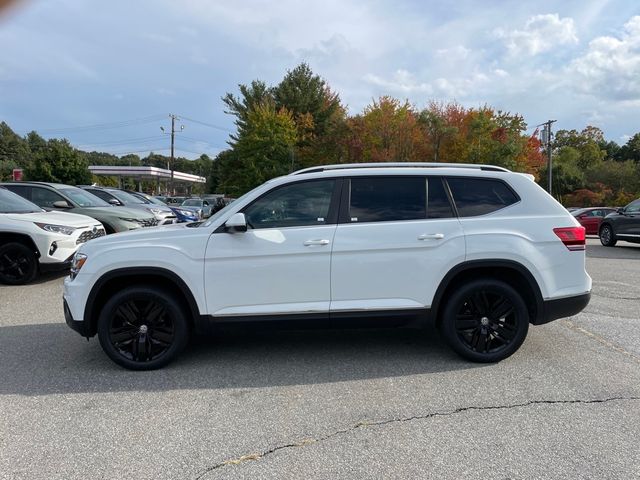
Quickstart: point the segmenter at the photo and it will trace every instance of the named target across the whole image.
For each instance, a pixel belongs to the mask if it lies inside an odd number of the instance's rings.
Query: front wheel
[[[35,253],[25,245],[17,242],[11,242],[0,246],[0,283],[4,283],[10,285],[19,285],[28,283],[35,278],[38,270],[38,262]]]
[[[171,292],[156,287],[132,286],[118,292],[110,298],[103,308],[98,320],[98,337],[103,350],[116,363],[130,370],[150,370],[163,367],[175,358],[187,344],[189,332],[188,325],[182,305]]]
[[[503,360],[517,351],[524,341],[528,331],[529,315],[527,308],[520,294],[509,285],[497,280],[485,279],[470,282],[461,286],[449,297],[444,309],[441,324],[441,331],[446,342],[461,356],[471,361],[487,363]]]
[[[616,245],[617,241],[615,235],[611,226],[607,224],[600,227],[599,236],[600,241],[603,246],[612,247]]]

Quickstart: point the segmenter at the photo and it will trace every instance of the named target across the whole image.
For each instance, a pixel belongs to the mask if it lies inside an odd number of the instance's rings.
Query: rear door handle
[[[440,233],[436,233],[432,234],[422,234],[418,236],[418,240],[430,240],[432,239],[439,240],[444,238],[444,234]]]
[[[304,242],[304,246],[323,246],[327,245],[331,242],[330,241],[326,239],[319,239],[315,240],[308,240]]]

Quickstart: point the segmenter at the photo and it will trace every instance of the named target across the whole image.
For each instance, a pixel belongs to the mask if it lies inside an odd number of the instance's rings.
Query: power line
[[[116,146],[152,140],[155,140],[165,138],[161,135],[155,135],[157,136],[142,137],[130,139],[122,140],[116,140],[103,142],[79,144],[77,148],[82,148],[100,146]]]
[[[127,120],[112,122],[89,125],[69,127],[45,129],[36,130],[38,133],[45,134],[68,133],[90,131],[95,130],[103,130],[121,128],[139,124],[151,123],[160,120],[165,117],[164,113],[151,116],[143,117]]]
[[[180,116],[181,119],[188,121],[205,126],[215,129],[231,133],[233,133],[232,131],[225,127],[204,122],[198,120],[183,116]]]

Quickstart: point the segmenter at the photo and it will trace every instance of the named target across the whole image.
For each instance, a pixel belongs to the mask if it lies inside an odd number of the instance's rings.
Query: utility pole
[[[551,131],[551,125],[558,120],[548,120],[548,121],[536,126],[538,127],[543,126],[542,139],[544,144],[546,142],[547,154],[547,164],[548,186],[548,193],[552,196],[552,157],[551,140],[552,136]]]
[[[167,167],[168,170],[170,170],[170,178],[169,185],[168,189],[170,194],[173,195],[174,169],[174,162],[175,158],[174,154],[175,134],[176,133],[175,126],[175,122],[180,119],[175,114],[170,114],[169,116],[171,120],[170,142],[170,158]],[[184,125],[181,124],[180,131],[184,130]],[[163,133],[166,133],[164,127],[160,127]]]

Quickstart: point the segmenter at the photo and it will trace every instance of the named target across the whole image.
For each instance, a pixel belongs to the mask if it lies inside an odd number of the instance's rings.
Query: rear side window
[[[442,178],[436,177],[430,177],[428,180],[428,185],[427,218],[450,218],[454,216],[450,202],[444,186]]]
[[[424,177],[413,176],[401,177],[383,177],[356,177],[351,179],[351,184],[348,219],[352,223],[412,220],[426,218],[426,182]]]
[[[453,178],[449,177],[447,180],[460,217],[467,217],[483,215],[491,213],[513,204],[520,200],[511,189],[502,181],[493,179],[486,179],[459,177]]]

